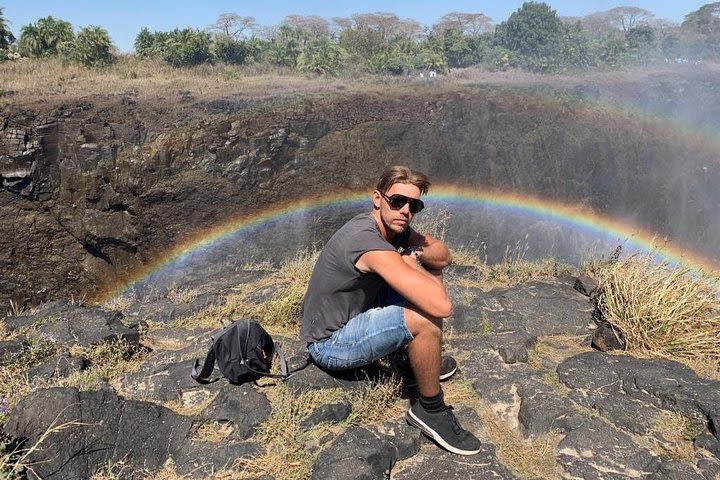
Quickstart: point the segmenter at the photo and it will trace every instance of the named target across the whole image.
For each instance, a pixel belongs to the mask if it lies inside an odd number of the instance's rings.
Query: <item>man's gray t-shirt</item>
[[[375,272],[364,273],[359,271],[355,266],[356,261],[364,252],[378,250],[396,251],[396,246],[404,246],[409,236],[409,229],[395,236],[391,244],[381,234],[374,218],[371,213],[363,213],[351,219],[333,235],[322,250],[313,271],[300,313],[301,323],[300,339],[306,342],[318,341],[327,338],[335,331],[343,327],[350,319],[369,308],[375,300],[379,291],[387,283]]]

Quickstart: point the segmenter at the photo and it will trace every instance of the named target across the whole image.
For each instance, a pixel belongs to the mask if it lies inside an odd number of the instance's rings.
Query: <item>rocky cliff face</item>
[[[589,206],[605,215],[630,216],[643,225],[715,255],[720,251],[719,229],[715,214],[720,195],[714,187],[720,179],[720,170],[711,147],[691,141],[664,125],[589,104],[583,91],[578,95],[544,89],[512,91],[495,88],[459,87],[454,91],[354,93],[247,103],[224,100],[185,102],[178,106],[139,105],[132,95],[91,98],[56,108],[36,106],[27,111],[5,108],[0,136],[0,305],[10,300],[34,303],[60,297],[90,295],[123,277],[198,230],[209,227],[235,215],[260,211],[273,203],[339,190],[369,187],[382,167],[403,162],[428,172],[435,181],[501,188]]]

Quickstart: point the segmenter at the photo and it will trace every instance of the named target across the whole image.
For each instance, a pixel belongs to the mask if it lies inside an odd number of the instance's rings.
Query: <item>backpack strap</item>
[[[200,365],[200,361],[196,359],[192,369],[191,375],[193,379],[200,383],[205,384],[213,383],[221,378],[219,377],[212,380],[206,380],[212,374],[215,364],[215,353],[213,347],[211,347],[205,359],[204,363],[200,372],[197,371],[198,366]]]
[[[202,384],[206,384],[213,383],[219,380],[221,377],[216,378],[212,380],[207,380],[214,370],[216,357],[214,347],[215,341],[223,334],[227,327],[220,331],[210,337],[212,344],[207,354],[200,372],[196,371],[201,361],[196,360],[192,368],[191,377],[198,382]]]
[[[305,363],[291,370],[288,369],[288,364],[285,355],[280,346],[277,342],[273,341],[274,349],[278,356],[280,365],[281,373],[279,374],[273,374],[256,371],[248,365],[245,366],[252,372],[260,376],[282,379],[283,381],[291,378],[294,374],[308,366],[311,362],[309,356],[306,360]]]

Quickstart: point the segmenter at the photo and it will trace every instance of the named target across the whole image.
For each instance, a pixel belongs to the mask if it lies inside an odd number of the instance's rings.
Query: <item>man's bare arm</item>
[[[360,271],[377,273],[394,289],[412,304],[432,317],[441,318],[450,316],[452,309],[452,304],[443,285],[414,260],[408,257],[402,257],[395,251],[368,251],[359,257],[355,264]]]
[[[452,256],[447,246],[441,241],[429,235],[423,234],[416,231],[411,228],[408,243],[409,245],[422,247],[423,251],[420,257],[422,263],[427,269],[440,270],[448,266],[452,263]]]

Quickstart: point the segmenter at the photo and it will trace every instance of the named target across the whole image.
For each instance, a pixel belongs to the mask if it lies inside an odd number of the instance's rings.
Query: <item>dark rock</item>
[[[130,318],[140,321],[152,321],[166,324],[182,318],[187,317],[202,311],[213,305],[221,304],[225,299],[220,293],[216,294],[206,294],[199,294],[198,296],[190,301],[185,302],[179,301],[174,302],[165,298],[154,301],[148,301],[136,302],[124,313]]]
[[[484,443],[481,450],[477,455],[467,456],[461,456],[440,450],[430,450],[421,452],[414,458],[411,465],[398,472],[393,472],[392,479],[403,480],[476,479],[514,480],[518,478],[496,458],[494,449],[487,449]]]
[[[373,364],[366,367],[351,370],[341,371],[326,371],[321,369],[314,364],[311,364],[288,379],[286,384],[290,390],[296,393],[302,393],[313,390],[324,389],[341,388],[356,391],[361,391],[388,374],[381,369],[378,364]]]
[[[476,391],[483,400],[491,404],[506,406],[508,412],[513,411],[517,400],[515,392],[518,386],[533,379],[540,379],[541,374],[525,363],[507,365],[497,352],[487,348],[478,348],[476,339],[454,339],[447,342],[450,347],[461,352],[472,352],[471,356],[463,361],[461,365],[463,372],[463,376],[471,380]]]
[[[661,459],[654,455],[648,450],[638,445],[627,435],[612,428],[600,420],[588,420],[580,427],[570,431],[558,446],[557,460],[567,476],[572,478],[595,479],[618,479],[642,477],[658,472],[661,465]]]
[[[712,432],[719,441],[720,439],[720,412],[715,411],[710,416],[710,428]]]
[[[707,480],[716,480],[720,474],[720,461],[717,457],[707,454],[703,454],[702,451],[696,451],[696,464],[698,469]]]
[[[706,450],[714,455],[720,460],[720,441],[712,435],[710,431],[706,429],[701,433],[694,439],[694,444],[696,448],[702,448]]]
[[[154,403],[122,399],[109,390],[81,392],[73,388],[54,388],[38,390],[23,398],[12,411],[5,427],[7,433],[16,438],[27,438],[26,446],[33,446],[49,428],[60,427],[44,441],[53,448],[41,448],[34,451],[28,459],[33,465],[33,469],[38,478],[89,478],[96,472],[108,464],[122,461],[138,470],[154,471],[160,468],[168,458],[180,449],[189,433],[190,420]]]
[[[0,341],[0,365],[4,365],[12,362],[17,357],[29,348],[29,344],[20,338],[16,338],[16,339]]]
[[[583,422],[583,418],[575,408],[568,398],[557,393],[548,385],[537,381],[532,381],[520,386],[518,393],[521,400],[518,418],[524,434],[529,437],[534,438],[552,431],[559,431],[564,433],[579,427]]]
[[[386,479],[398,458],[397,448],[391,444],[378,433],[357,425],[353,425],[340,435],[322,452],[313,466],[311,479],[319,480],[341,478],[349,480],[365,480]]]
[[[529,359],[529,351],[533,349],[537,342],[537,337],[534,335],[530,335],[525,332],[518,332],[517,334],[503,335],[499,335],[495,336],[491,346],[497,350],[504,362],[508,364],[521,363],[526,363]]]
[[[168,328],[159,328],[148,331],[144,336],[144,343],[148,344],[153,350],[157,350],[147,357],[158,365],[181,361],[189,358],[200,357],[206,354],[211,345],[210,336],[214,329],[204,328],[194,328],[170,327]]]
[[[656,426],[656,418],[661,412],[658,408],[631,397],[618,389],[613,389],[610,384],[607,388],[594,389],[589,391],[573,391],[568,395],[572,400],[595,411],[608,421],[615,425],[635,434],[643,435],[653,431]]]
[[[235,385],[225,383],[212,403],[199,414],[197,418],[223,422],[230,421],[235,425],[235,433],[242,439],[247,439],[253,436],[257,427],[269,418],[271,411],[269,400],[253,386],[249,384]]]
[[[348,418],[348,417],[352,411],[352,406],[347,403],[336,403],[332,404],[326,404],[319,407],[300,423],[300,429],[307,430],[322,423],[338,423]]]
[[[607,321],[602,320],[596,324],[598,325],[592,334],[592,346],[603,352],[617,350],[625,350],[625,341],[624,334],[617,328],[613,326]]]
[[[591,393],[601,391],[603,396],[608,393],[615,392],[623,393],[640,401],[668,410],[678,411],[690,417],[711,419],[715,415],[720,404],[720,382],[701,379],[689,368],[675,361],[658,359],[640,359],[623,355],[609,355],[599,352],[586,352],[568,359],[557,367],[559,380],[571,388]]]
[[[454,412],[462,427],[474,433],[481,441],[481,449],[478,454],[470,456],[461,456],[447,452],[423,435],[425,445],[413,459],[409,467],[405,468],[398,472],[393,472],[392,478],[403,479],[412,479],[417,478],[426,479],[467,478],[482,478],[513,479],[517,478],[497,459],[495,446],[489,441],[478,416],[473,410],[463,407]]]
[[[234,100],[220,99],[210,101],[204,104],[205,110],[210,114],[229,113],[233,113],[241,111],[249,107],[250,103],[244,100]]]
[[[40,365],[30,368],[28,372],[28,379],[31,384],[39,382],[49,382],[54,379],[64,378],[81,371],[87,368],[88,364],[87,360],[81,357],[77,357],[66,355],[54,356]]]
[[[568,334],[581,334],[587,331],[587,327],[591,320],[591,313],[593,309],[586,297],[573,290],[571,281],[557,279],[551,282],[542,282],[536,281],[523,284],[511,289],[500,290],[495,293],[500,303],[506,310],[510,310],[524,317],[527,321],[527,329],[530,334],[539,335]]]
[[[404,418],[397,421],[386,422],[378,428],[378,433],[397,449],[397,460],[403,460],[411,457],[415,455],[419,452],[421,444],[421,439],[422,435],[420,430],[409,425]]]
[[[157,366],[151,363],[145,365],[138,371],[123,377],[120,381],[121,388],[124,393],[133,398],[142,398],[165,402],[177,402],[184,407],[193,406],[202,404],[219,391],[228,383],[226,379],[222,378],[218,381],[206,384],[201,384],[192,379],[190,374],[195,361],[191,359]]]
[[[482,295],[477,297],[471,305],[461,305],[455,308],[452,316],[447,322],[444,330],[457,334],[476,334],[476,348],[489,348],[497,351],[506,363],[510,364],[528,361],[528,350],[532,349],[537,341],[537,336],[528,332],[526,317],[505,309],[495,296]]]
[[[692,465],[675,460],[667,459],[663,459],[658,471],[644,478],[655,480],[707,480],[706,476],[701,473]]]
[[[121,313],[104,310],[98,307],[88,307],[72,305],[64,301],[57,301],[42,305],[26,313],[5,319],[6,327],[11,331],[33,328],[39,340],[51,342],[62,348],[68,348],[75,345],[89,347],[107,341],[115,341],[122,340],[133,346],[139,345],[140,332],[124,325],[120,320],[124,317]]]
[[[192,439],[188,439],[173,457],[176,474],[184,476],[181,478],[204,479],[210,478],[220,470],[230,468],[235,461],[240,458],[250,459],[262,455],[264,449],[256,442],[251,441],[239,442],[225,440],[218,442],[199,441]]]
[[[579,275],[576,279],[573,286],[575,290],[588,297],[591,297],[598,288],[598,281],[595,279],[586,275]]]

